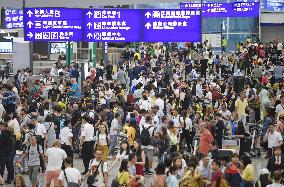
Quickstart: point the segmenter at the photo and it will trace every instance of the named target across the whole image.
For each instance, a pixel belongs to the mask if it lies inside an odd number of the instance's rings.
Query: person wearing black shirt
[[[57,105],[56,104],[53,108],[53,115],[52,117],[54,125],[56,135],[56,139],[59,139],[60,131],[62,125],[63,128],[63,124],[66,119],[66,117],[62,115],[61,111],[62,113],[62,111],[61,107]]]
[[[4,174],[6,161],[9,160],[10,153],[12,152],[12,145],[11,132],[7,130],[7,124],[0,124],[0,174],[3,178]],[[13,172],[14,167],[13,168],[9,167],[9,168],[7,167],[8,172],[7,181],[11,183],[11,180],[13,180],[14,170]],[[14,145],[15,147],[15,143],[14,141]],[[11,166],[10,164],[9,166]],[[12,174],[13,173],[13,176]]]
[[[222,140],[225,127],[224,122],[222,119],[222,115],[219,113],[217,113],[216,116],[216,122],[217,120],[216,127],[216,132],[219,132],[217,133],[216,134],[216,139],[217,145],[219,149],[222,149]]]
[[[274,155],[271,157],[270,157],[268,161],[267,166],[266,168],[271,172],[269,173],[274,173],[274,171],[279,170],[284,170],[284,156],[282,154],[281,147],[276,147],[272,150],[274,151]]]
[[[109,60],[106,66],[106,79],[108,80],[112,80],[113,65],[112,64]]]
[[[48,92],[48,99],[52,100],[50,101],[53,102],[58,101],[59,99],[60,91],[57,86],[57,83],[56,82],[52,82],[52,90],[51,88]]]

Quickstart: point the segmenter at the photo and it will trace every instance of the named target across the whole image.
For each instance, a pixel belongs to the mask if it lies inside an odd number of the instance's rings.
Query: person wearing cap
[[[268,169],[266,168],[262,168],[264,169],[261,169],[260,173],[259,180],[254,183],[254,187],[265,187],[270,185],[271,183],[270,179],[269,178],[270,173]]]
[[[274,147],[281,146],[283,144],[283,140],[282,136],[279,132],[275,131],[275,125],[272,123],[270,123],[266,134],[265,135],[263,139],[264,142],[268,142],[268,145],[267,156],[271,156],[272,154],[272,150]]]

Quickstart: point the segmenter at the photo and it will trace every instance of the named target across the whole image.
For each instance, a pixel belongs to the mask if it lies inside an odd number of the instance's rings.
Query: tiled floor
[[[261,157],[262,158],[257,158],[253,159],[253,165],[255,166],[255,170],[257,178],[261,169],[265,167],[267,163],[267,159],[265,159]],[[109,183],[111,183],[112,179],[114,179],[116,175],[119,168],[119,163],[117,163],[115,167],[110,171],[109,176]],[[76,158],[74,163],[74,167],[78,168],[81,171],[83,171],[83,164],[81,159],[77,158]],[[152,182],[153,178],[153,176],[145,176],[145,187],[149,187]],[[45,185],[45,181],[44,174],[40,174],[39,179],[40,183],[40,187],[44,187]],[[31,186],[27,175],[25,175],[25,178],[27,186]],[[2,187],[11,187],[14,185],[5,185]],[[81,185],[84,187],[86,187],[87,186],[85,182]]]

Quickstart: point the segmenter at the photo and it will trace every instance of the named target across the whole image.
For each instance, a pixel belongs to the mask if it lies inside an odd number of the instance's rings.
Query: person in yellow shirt
[[[120,186],[130,187],[131,185],[130,174],[129,176],[128,169],[128,161],[129,160],[126,159],[122,160],[120,168],[118,173],[117,178],[119,185]]]
[[[246,98],[245,97],[245,93],[242,91],[240,94],[240,98],[236,100],[235,105],[235,110],[237,113],[240,121],[241,120],[245,125],[246,123],[246,109],[248,106],[248,102]]]
[[[196,164],[194,163],[190,163],[188,167],[189,167],[189,169],[185,174],[183,178],[181,179],[180,183],[180,187],[198,187],[203,186],[205,185],[205,181],[203,180],[202,176],[198,171],[196,168]]]
[[[255,173],[254,168],[254,166],[250,163],[252,163],[250,158],[249,157],[245,155],[241,160],[241,164],[242,163],[244,169],[241,174],[244,184],[244,187],[246,187],[253,186],[255,178],[254,173]]]

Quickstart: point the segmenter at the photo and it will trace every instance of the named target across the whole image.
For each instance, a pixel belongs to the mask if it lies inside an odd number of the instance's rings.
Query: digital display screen
[[[262,0],[261,7],[263,9],[273,11],[284,11],[284,0]]]
[[[58,54],[64,52],[62,53],[66,54],[66,43],[64,42],[51,42],[50,45],[50,53],[53,54]]]
[[[13,42],[0,42],[0,53],[13,53]]]

